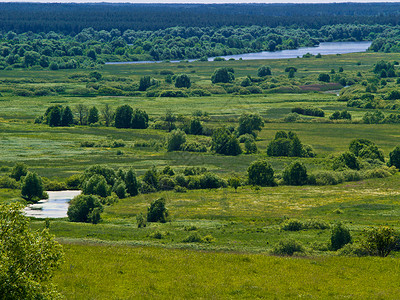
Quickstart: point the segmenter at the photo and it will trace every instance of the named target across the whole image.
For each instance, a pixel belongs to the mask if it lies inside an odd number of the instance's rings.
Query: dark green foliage
[[[330,78],[329,74],[324,73],[320,73],[322,74],[319,74],[318,79],[319,81],[326,82],[330,82]]]
[[[214,189],[222,187],[227,187],[227,182],[223,179],[215,174],[210,172],[208,172],[200,176],[200,187],[203,189]]]
[[[88,123],[91,124],[93,124],[99,121],[99,113],[98,109],[94,106],[89,110],[88,121]]]
[[[304,146],[299,139],[295,133],[291,132],[287,133],[283,131],[278,131],[273,140],[269,144],[267,148],[267,155],[272,156],[283,156],[302,157],[315,156],[314,152],[310,149],[307,148],[310,146]]]
[[[235,156],[241,154],[242,151],[240,147],[239,143],[237,139],[228,129],[224,128],[219,128],[214,131],[214,132],[212,136],[212,148],[216,153]]]
[[[61,121],[61,126],[69,126],[73,124],[74,122],[73,115],[71,110],[69,106],[66,106],[64,110],[63,111]]]
[[[349,146],[349,151],[355,155],[355,156],[366,159],[377,159],[383,162],[384,162],[384,157],[383,153],[372,141],[365,139],[356,139],[351,142]]]
[[[96,196],[92,195],[78,195],[71,200],[67,213],[68,217],[71,222],[81,222],[97,224],[101,220],[100,215],[103,210],[103,208],[99,200]]]
[[[368,124],[377,124],[381,123],[384,119],[385,117],[383,113],[381,111],[377,110],[374,112],[368,112],[364,115],[362,119],[363,123]]]
[[[303,115],[313,116],[320,117],[324,117],[325,115],[324,111],[322,109],[313,107],[306,107],[304,108],[300,107],[296,107],[292,109],[292,112],[295,113]]]
[[[83,176],[83,181],[85,181],[89,179],[94,175],[99,175],[103,176],[109,185],[114,185],[115,180],[116,176],[115,170],[105,165],[94,165],[85,170]]]
[[[41,179],[36,173],[32,172],[28,172],[24,178],[22,182],[21,189],[21,196],[29,201],[36,200],[36,201],[41,199],[46,196],[44,192],[43,184]]]
[[[357,158],[353,153],[349,152],[345,152],[341,154],[341,155],[334,159],[333,164],[333,169],[336,170],[340,170],[348,168],[351,169],[355,170],[359,170],[360,166]]]
[[[62,114],[61,110],[59,106],[55,106],[50,112],[48,120],[48,124],[53,127],[57,126],[61,126],[61,120]]]
[[[257,160],[259,161],[254,161],[249,167],[247,171],[248,172],[248,176],[249,184],[263,186],[275,186],[274,175],[274,171],[269,163],[265,160]]]
[[[235,78],[233,72],[228,68],[220,68],[215,70],[211,78],[212,83],[225,83],[232,82]]]
[[[257,114],[251,114],[245,113],[240,116],[239,121],[238,134],[241,135],[247,134],[251,134],[255,136],[258,135],[254,132],[256,131],[261,131],[261,130],[264,125],[264,123],[261,117]]]
[[[175,188],[176,184],[175,180],[172,177],[168,176],[164,176],[166,175],[162,176],[161,176],[158,183],[158,189],[161,190],[172,190]]]
[[[283,173],[283,178],[286,184],[291,185],[303,185],[307,184],[308,177],[307,174],[307,170],[305,166],[302,163],[298,162],[294,162],[285,168],[285,169]]]
[[[102,175],[96,174],[92,176],[82,184],[82,189],[84,194],[89,195],[97,195],[104,198],[110,195],[111,193],[111,186],[108,185],[106,180]]]
[[[122,199],[127,197],[127,191],[126,187],[125,182],[120,179],[121,180],[116,181],[112,189],[112,193],[113,192],[117,195],[119,199]]]
[[[140,78],[139,88],[139,91],[146,91],[151,85],[151,80],[150,76],[147,75]]]
[[[279,139],[275,139],[270,142],[267,148],[267,155],[270,156],[289,156],[290,152],[291,144],[291,140],[287,138],[277,138]]]
[[[329,118],[332,120],[337,120],[342,119],[351,120],[351,118],[352,118],[350,113],[346,111],[335,111]]]
[[[149,118],[147,113],[144,110],[136,109],[135,110],[133,113],[131,123],[131,128],[138,129],[146,129],[148,126],[148,122]]]
[[[400,169],[400,146],[397,146],[397,147],[393,149],[393,151],[389,153],[389,163],[388,161],[389,166],[394,166],[398,169]]]
[[[138,188],[139,188],[137,180],[135,171],[131,168],[126,172],[124,179],[127,191],[131,196],[136,196],[138,193]]]
[[[147,222],[159,222],[163,223],[167,222],[168,212],[167,208],[165,206],[166,202],[164,198],[160,198],[158,199],[153,201],[148,209],[147,218]]]
[[[138,228],[146,227],[147,223],[147,220],[143,214],[144,213],[139,213],[136,217],[137,224]]]
[[[143,182],[157,190],[158,186],[159,176],[157,171],[155,167],[152,167],[152,168],[146,171],[143,177]]]
[[[186,142],[186,135],[182,130],[178,129],[170,132],[167,139],[167,150],[170,151],[175,151],[180,150],[182,145]]]
[[[280,240],[274,247],[272,251],[273,254],[278,255],[287,255],[291,256],[296,253],[301,253],[305,252],[304,246],[299,242],[293,239],[283,239],[285,240]]]
[[[195,118],[190,121],[190,134],[197,135],[201,135],[203,131],[203,127],[199,119],[197,118]]]
[[[257,76],[262,77],[266,76],[271,75],[271,71],[270,67],[266,66],[261,66],[257,71]]]
[[[16,181],[20,181],[21,177],[26,175],[28,172],[27,165],[23,163],[16,163],[11,172],[10,177],[15,179]]]
[[[296,219],[290,219],[285,221],[284,221],[281,226],[281,229],[285,231],[299,231],[303,229],[304,228],[304,224],[300,221]]]
[[[185,74],[180,74],[182,75],[178,75],[175,80],[175,87],[180,88],[190,88],[191,84],[191,81],[189,76]]]
[[[289,71],[297,72],[297,68],[295,67],[286,67],[285,70],[285,72],[291,72]]]
[[[245,149],[245,153],[248,154],[252,154],[257,153],[258,149],[257,150],[257,146],[254,140],[251,140],[247,139],[244,143]]]
[[[124,105],[119,107],[118,107],[115,114],[115,127],[118,128],[130,128],[131,126],[132,119],[133,113],[133,109],[128,105]]]
[[[291,139],[291,143],[290,147],[289,156],[294,157],[301,157],[306,156],[304,153],[303,146],[299,138],[294,134],[292,138]]]
[[[350,230],[344,226],[340,223],[338,223],[333,227],[330,240],[331,240],[331,248],[335,251],[342,248],[345,245],[351,242],[352,240],[351,233],[350,235]]]

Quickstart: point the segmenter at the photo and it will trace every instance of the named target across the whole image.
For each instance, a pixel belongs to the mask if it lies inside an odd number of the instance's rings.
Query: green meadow
[[[191,166],[205,167],[227,180],[233,173],[245,180],[249,164],[262,157],[271,164],[279,181],[286,166],[296,160],[304,164],[310,174],[332,169],[333,158],[348,150],[351,141],[358,138],[370,139],[381,149],[387,162],[391,151],[400,144],[400,124],[364,124],[362,118],[374,109],[347,107],[345,101],[338,101],[339,89],[324,91],[280,91],[267,89],[261,94],[244,95],[222,92],[223,86],[211,84],[210,78],[214,70],[221,67],[234,67],[236,83],[249,76],[256,77],[260,65],[269,65],[273,74],[267,81],[284,87],[315,85],[319,74],[342,68],[347,78],[360,78],[357,84],[374,77],[372,70],[377,61],[400,61],[400,54],[370,53],[351,54],[269,61],[239,61],[113,65],[105,65],[98,69],[105,84],[137,84],[142,76],[148,75],[159,81],[158,90],[173,89],[159,72],[168,70],[176,74],[189,74],[193,89],[219,90],[205,97],[150,97],[144,92],[118,96],[93,94],[81,95],[75,90],[87,88],[89,83],[81,80],[92,70],[2,70],[0,76],[0,175],[7,175],[16,162],[23,162],[31,170],[48,179],[61,182],[93,165],[104,165],[115,169],[133,167],[140,178],[154,165],[159,171],[168,165],[178,173]],[[328,299],[399,299],[399,255],[396,250],[388,258],[372,257],[350,257],[329,249],[331,227],[340,222],[350,229],[354,243],[362,242],[366,230],[376,226],[389,226],[400,232],[400,174],[382,178],[368,178],[331,185],[319,185],[259,187],[248,185],[216,189],[188,190],[184,192],[161,191],[125,198],[105,207],[100,224],[74,223],[64,219],[50,219],[50,231],[64,247],[65,262],[52,280],[66,299],[185,299],[189,298],[212,299],[284,299],[305,298]],[[197,110],[208,114],[202,120],[203,125],[212,129],[224,126],[237,126],[239,117],[244,113],[258,113],[265,123],[256,140],[258,153],[228,156],[207,152],[166,151],[165,143],[169,133],[152,125],[146,129],[120,129],[105,126],[103,122],[90,126],[52,127],[45,124],[36,124],[35,119],[43,115],[48,107],[57,104],[71,107],[72,111],[79,104],[101,108],[107,103],[113,109],[126,104],[147,111],[151,125],[161,120],[168,111],[182,118],[190,118]],[[316,158],[268,157],[265,149],[279,130],[295,132],[301,141],[314,149]],[[146,214],[151,201],[163,197],[166,201],[170,221],[165,223],[148,223],[145,228],[138,228],[136,216],[141,213]],[[306,250],[293,257],[281,257],[270,254],[279,241],[287,238],[301,242]],[[325,113],[324,117],[303,116],[295,122],[284,121],[293,107],[320,107]],[[63,92],[37,97],[15,96],[15,89],[35,89],[62,86]],[[289,219],[326,224],[327,228],[307,228],[297,231],[284,231],[281,226]],[[0,202],[23,201],[17,189],[0,189]],[[83,147],[81,143],[123,140],[124,147]],[[351,112],[352,120],[331,121],[328,117],[339,109]],[[388,79],[380,94],[399,87],[395,79]],[[45,225],[45,219],[30,219],[30,226],[40,231]],[[188,134],[187,140],[210,143],[210,136],[196,136]],[[289,79],[284,69],[290,65],[298,68],[294,78]],[[383,114],[396,113],[393,109],[382,107]],[[201,238],[197,241],[187,241],[191,234]]]

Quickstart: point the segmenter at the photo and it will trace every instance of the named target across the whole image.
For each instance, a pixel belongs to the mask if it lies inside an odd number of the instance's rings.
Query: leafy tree
[[[220,128],[216,130],[215,130],[212,136],[212,148],[216,153],[235,156],[241,154],[242,150],[241,150],[239,142],[236,137],[232,134],[231,135],[230,131],[225,128]]]
[[[121,179],[120,179],[116,181],[112,189],[112,190],[118,197],[118,198],[122,199],[127,197],[127,191],[125,182]]]
[[[341,223],[337,223],[333,228],[331,232],[331,239],[330,237],[331,242],[331,246],[334,251],[340,249],[345,245],[351,242],[352,238],[351,237],[350,230],[342,225]]]
[[[345,152],[343,153],[333,161],[333,169],[336,170],[340,169],[349,168],[355,170],[359,170],[360,168],[360,166],[357,158],[353,153],[349,152]]]
[[[186,142],[186,135],[182,130],[178,129],[170,132],[167,139],[167,150],[170,151],[175,151],[180,150],[182,145]]]
[[[155,167],[153,165],[153,167],[146,171],[143,177],[143,182],[144,182],[150,186],[157,190],[158,189],[158,185],[159,179],[158,173]]]
[[[78,113],[79,125],[85,125],[87,121],[88,111],[87,107],[86,106],[82,104],[78,104],[76,107],[76,109]]]
[[[400,169],[400,146],[398,146],[394,148],[392,152],[389,153],[389,163],[388,161],[389,166],[394,166],[398,169]]]
[[[257,146],[254,140],[247,139],[244,144],[245,148],[245,152],[246,154],[250,154],[257,153],[258,149],[257,150]]]
[[[294,157],[300,157],[304,156],[303,153],[303,146],[300,140],[295,133],[292,137],[291,139],[291,143],[290,147],[289,156]]]
[[[34,51],[26,51],[24,55],[24,63],[27,67],[38,64],[40,58],[40,54]]]
[[[199,119],[197,118],[195,118],[190,121],[190,134],[197,135],[201,135],[203,131],[203,127]]]
[[[146,91],[151,85],[151,80],[150,76],[147,75],[140,78],[139,88],[139,91]]]
[[[87,57],[91,58],[93,61],[96,61],[97,57],[97,55],[95,51],[96,50],[90,49],[87,53]]]
[[[126,172],[124,180],[125,180],[126,189],[131,196],[135,196],[138,195],[138,188],[139,188],[137,180],[135,171],[131,168]]]
[[[180,88],[190,88],[191,84],[191,80],[189,76],[185,74],[180,74],[182,75],[178,75],[175,80],[175,87]]]
[[[12,170],[11,171],[10,177],[16,179],[14,180],[18,181],[22,178],[20,177],[26,176],[26,175],[28,172],[27,165],[23,163],[16,163]]]
[[[274,171],[269,163],[265,160],[257,160],[259,161],[254,161],[249,167],[247,171],[248,175],[249,183],[254,185],[265,186],[273,186],[275,185],[274,176]]]
[[[291,185],[305,185],[307,182],[308,177],[307,174],[307,170],[305,166],[302,163],[298,162],[294,162],[285,168],[285,169],[283,173],[283,178],[286,184]]]
[[[264,77],[270,75],[271,75],[271,71],[270,67],[266,66],[262,66],[260,67],[259,67],[257,71],[257,75],[260,77]]]
[[[0,205],[0,298],[5,300],[26,299],[41,299],[46,300],[61,299],[61,296],[49,282],[54,272],[61,264],[63,257],[62,246],[55,241],[53,236],[49,234],[48,228],[41,231],[31,230],[29,224],[28,219],[22,215],[22,205],[18,203],[13,203],[8,205]]]
[[[68,126],[72,125],[74,121],[73,119],[73,115],[71,110],[68,105],[67,105],[63,111],[61,119],[61,126]]]
[[[118,128],[130,128],[131,126],[132,119],[133,113],[133,109],[128,105],[124,105],[118,107],[115,114],[115,127]]]
[[[82,184],[82,189],[84,194],[89,195],[97,195],[105,198],[106,197],[110,195],[110,187],[107,183],[106,178],[105,180],[104,176],[97,174],[95,174],[92,176]]]
[[[240,135],[247,134],[251,134],[255,136],[258,135],[254,132],[256,131],[261,131],[261,130],[264,125],[264,123],[260,115],[256,114],[252,114],[244,113],[239,117],[239,121],[238,134]]]
[[[168,212],[166,205],[165,207],[166,202],[164,198],[160,198],[156,200],[155,200],[151,203],[149,209],[148,207],[147,220],[149,222],[159,222],[163,223],[167,222]]]
[[[374,228],[366,232],[366,240],[362,243],[364,247],[370,255],[374,255],[383,257],[387,257],[390,253],[395,247],[399,241],[399,239],[394,230],[395,229],[385,226],[383,226],[378,228]]]
[[[277,138],[279,139],[275,139],[270,142],[267,148],[267,155],[270,156],[289,156],[291,144],[291,140],[288,138]]]
[[[212,83],[227,83],[232,82],[235,78],[233,72],[234,74],[233,69],[227,68],[219,68],[215,70],[211,78]]]
[[[329,74],[324,73],[320,73],[322,74],[319,74],[318,79],[319,81],[326,82],[330,82],[330,78]]]
[[[21,187],[21,196],[29,201],[36,200],[42,199],[41,198],[45,197],[42,180],[41,179],[36,173],[32,172],[28,172],[24,179],[23,179]]]
[[[138,129],[146,129],[148,126],[148,122],[149,118],[147,113],[144,110],[136,109],[135,110],[133,113],[131,123],[131,128]]]
[[[110,104],[105,104],[105,105],[101,111],[103,116],[104,120],[106,126],[109,127],[114,119],[115,113],[111,108],[109,105]]]
[[[99,200],[96,196],[92,195],[78,195],[71,200],[67,213],[68,217],[71,222],[81,222],[97,224],[101,219],[100,215],[103,210],[103,208]]]
[[[99,114],[98,110],[94,105],[89,111],[88,119],[88,123],[91,124],[93,124],[99,121]]]
[[[236,192],[237,190],[237,188],[241,185],[241,181],[239,177],[236,175],[233,176],[228,179],[228,184],[235,189]]]
[[[61,110],[59,106],[54,106],[52,110],[50,111],[49,118],[49,125],[53,127],[62,125],[61,124],[61,120],[62,114]]]

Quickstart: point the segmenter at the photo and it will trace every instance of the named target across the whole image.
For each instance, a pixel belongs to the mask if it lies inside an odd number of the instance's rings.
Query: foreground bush
[[[40,231],[32,231],[29,226],[28,219],[22,215],[22,205],[16,203],[8,205],[0,205],[0,299],[8,300],[25,299],[41,299],[46,300],[61,299],[61,296],[49,282],[55,270],[60,266],[63,256],[62,248],[49,233],[47,229]]]
[[[342,248],[345,245],[351,242],[352,238],[351,237],[350,230],[342,225],[341,223],[337,223],[332,230],[330,239],[331,241],[331,248],[335,251]]]
[[[383,257],[387,257],[399,242],[399,237],[395,233],[394,229],[386,226],[383,226],[378,228],[374,228],[366,232],[366,240],[362,243],[367,252],[371,255]]]

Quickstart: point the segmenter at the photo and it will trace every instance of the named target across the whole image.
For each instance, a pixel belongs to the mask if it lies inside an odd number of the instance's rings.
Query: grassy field
[[[280,227],[288,219],[322,222],[330,227],[341,221],[351,230],[354,243],[363,240],[365,229],[385,224],[400,231],[400,174],[389,177],[369,179],[324,186],[288,186],[264,187],[242,186],[236,191],[230,187],[221,189],[189,190],[184,193],[166,191],[129,197],[104,208],[101,224],[71,223],[67,219],[51,220],[49,229],[65,247],[66,261],[53,280],[67,299],[130,299],[143,298],[182,299],[187,298],[226,299],[281,298],[354,299],[399,299],[398,283],[399,252],[395,252],[388,258],[360,258],[339,256],[337,252],[329,251],[330,229],[306,229],[298,231],[285,231]],[[260,158],[267,159],[280,179],[284,167],[296,159],[289,157],[267,157],[266,148],[278,130],[294,131],[304,144],[311,145],[317,154],[316,158],[298,158],[311,173],[332,169],[332,158],[347,150],[350,142],[357,138],[370,139],[382,150],[387,161],[390,153],[399,143],[399,124],[361,124],[362,115],[373,110],[362,108],[346,108],[346,102],[338,101],[337,92],[269,93],[250,95],[216,94],[206,97],[171,98],[147,97],[144,92],[133,96],[98,96],[84,97],[72,94],[74,89],[86,87],[87,83],[79,79],[89,74],[91,70],[16,70],[0,71],[0,175],[7,175],[15,162],[23,162],[41,176],[60,181],[95,164],[107,165],[115,169],[133,167],[140,177],[153,165],[159,169],[169,165],[178,173],[188,166],[203,166],[227,179],[234,172],[245,178],[249,164]],[[258,153],[231,157],[212,153],[168,152],[163,145],[169,132],[151,127],[147,129],[118,129],[97,124],[92,126],[54,127],[34,123],[35,118],[42,115],[48,107],[57,104],[74,108],[78,103],[101,108],[108,103],[113,109],[124,104],[147,110],[152,125],[169,111],[187,118],[198,110],[209,114],[202,122],[206,127],[237,126],[241,113],[259,113],[266,122],[256,141]],[[169,88],[160,72],[171,69],[175,74],[186,73],[191,76],[194,88],[211,88],[210,77],[215,68],[227,66],[235,68],[235,77],[240,81],[248,75],[255,77],[258,66],[265,64],[271,66],[274,81],[295,86],[314,84],[319,73],[344,68],[344,75],[351,77],[360,71],[362,79],[373,77],[371,70],[376,62],[383,59],[387,61],[400,60],[399,54],[363,53],[274,61],[242,61],[114,65],[106,65],[100,71],[105,82],[128,82],[136,85],[142,75],[150,75],[160,82],[160,89]],[[161,197],[165,198],[170,215],[170,222],[148,224],[147,228],[137,228],[136,214],[146,213],[150,202]],[[270,256],[271,249],[283,238],[293,238],[305,246],[306,252],[296,259]],[[41,97],[23,97],[13,95],[13,88],[60,86],[65,87],[65,92]],[[283,120],[295,106],[321,107],[325,112],[325,118],[303,117],[298,122],[288,123]],[[122,140],[126,146],[120,148],[102,147],[81,147],[82,142],[100,142]],[[334,111],[345,109],[352,113],[352,121],[330,122],[329,117]],[[0,189],[0,202],[20,199],[20,190]],[[284,70],[289,65],[298,69],[294,79],[289,80]],[[208,238],[206,242],[190,242],[184,241],[192,234]],[[31,219],[31,227],[38,230],[44,227],[44,220]],[[398,85],[394,79],[388,79],[388,84],[392,89]],[[145,142],[154,146],[140,147],[136,145]],[[188,135],[188,140],[198,140],[198,136]],[[385,114],[397,111],[382,109]],[[210,141],[210,137],[201,136],[204,141]]]

